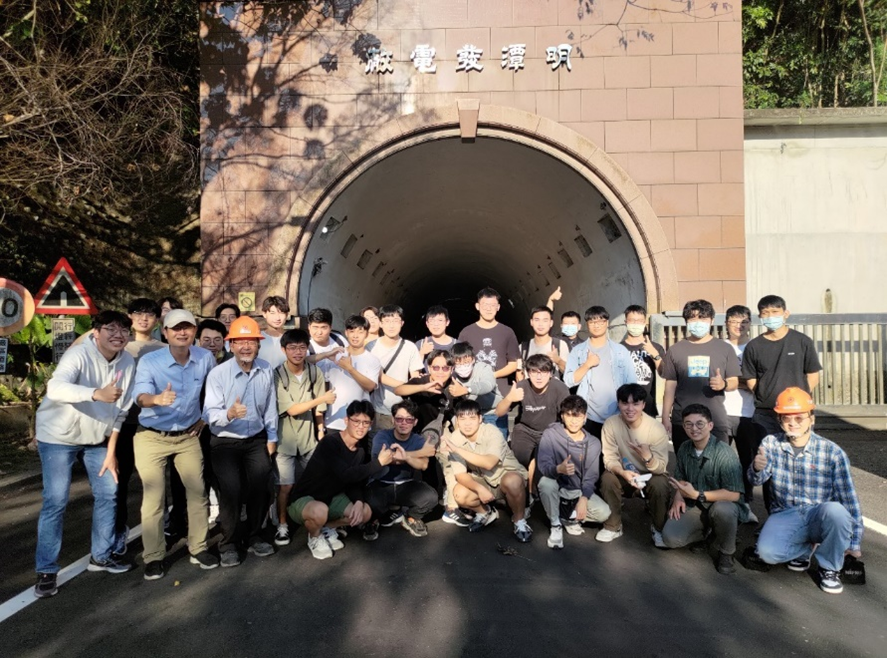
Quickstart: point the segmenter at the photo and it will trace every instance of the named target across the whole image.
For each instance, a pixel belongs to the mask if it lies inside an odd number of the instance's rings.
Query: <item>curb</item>
[[[14,475],[4,476],[0,476],[0,490],[19,485],[25,486],[41,479],[42,477],[42,470],[34,470]]]

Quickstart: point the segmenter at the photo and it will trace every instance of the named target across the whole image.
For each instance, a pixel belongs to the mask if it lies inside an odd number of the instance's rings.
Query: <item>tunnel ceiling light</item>
[[[325,225],[321,229],[321,235],[322,239],[328,239],[329,236],[334,233],[349,219],[347,215],[341,220],[339,220],[334,217],[330,216]]]
[[[622,234],[613,218],[610,214],[607,214],[597,221],[605,235],[610,244],[620,238]]]

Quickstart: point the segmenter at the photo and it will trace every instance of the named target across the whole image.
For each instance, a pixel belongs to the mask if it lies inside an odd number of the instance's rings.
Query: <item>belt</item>
[[[165,431],[159,430],[141,425],[138,426],[139,431],[147,431],[152,432],[158,434],[163,437],[176,437],[184,435],[189,433],[188,429],[176,431]]]

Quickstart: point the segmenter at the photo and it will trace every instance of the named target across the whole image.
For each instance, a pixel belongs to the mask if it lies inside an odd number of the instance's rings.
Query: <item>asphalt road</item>
[[[887,537],[867,530],[863,546],[869,584],[846,587],[842,596],[822,594],[811,574],[797,574],[779,566],[764,574],[739,568],[734,576],[719,576],[710,558],[684,550],[658,551],[649,543],[648,519],[639,500],[626,502],[625,536],[606,546],[593,540],[593,529],[580,537],[566,536],[563,552],[546,548],[547,530],[538,506],[531,521],[537,535],[530,545],[517,544],[503,518],[478,535],[436,521],[429,524],[429,538],[415,539],[399,528],[384,529],[378,542],[367,543],[354,533],[332,560],[314,561],[306,547],[304,529],[296,531],[293,543],[266,559],[250,556],[239,568],[202,571],[189,563],[184,548],[175,553],[166,579],[144,582],[141,568],[127,574],[84,573],[61,588],[56,598],[35,602],[0,625],[1,656],[272,656],[284,654],[318,656],[585,656],[589,654],[631,656],[884,656],[887,612]],[[40,484],[0,489],[0,597],[3,601],[33,584],[33,555]],[[858,466],[855,473],[865,515],[887,525],[881,501],[887,482],[887,443],[860,436],[840,440]],[[63,561],[64,565],[88,553],[89,488],[78,478],[67,517]],[[740,550],[754,541],[752,525],[740,529]],[[517,549],[518,556],[502,555],[498,547]],[[131,504],[137,508],[138,489]]]

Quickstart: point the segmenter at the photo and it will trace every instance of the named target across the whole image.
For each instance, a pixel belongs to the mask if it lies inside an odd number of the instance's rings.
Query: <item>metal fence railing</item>
[[[788,323],[790,327],[810,337],[814,342],[823,368],[819,385],[814,392],[814,401],[819,405],[884,405],[887,401],[884,382],[887,377],[887,314],[799,314],[790,316]],[[667,313],[650,316],[651,338],[667,348],[685,337],[685,324],[680,314]],[[714,335],[718,338],[726,338],[725,315],[717,314],[714,324]],[[753,318],[750,333],[753,338],[764,331],[757,318]]]

